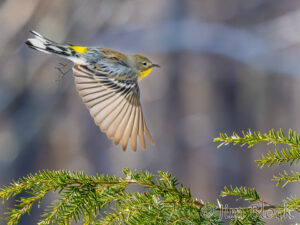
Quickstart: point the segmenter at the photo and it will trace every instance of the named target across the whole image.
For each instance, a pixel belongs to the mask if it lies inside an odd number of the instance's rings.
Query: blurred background
[[[272,175],[280,171],[276,168],[258,169],[254,161],[270,147],[261,145],[251,150],[230,146],[219,149],[213,139],[221,132],[232,133],[250,129],[265,132],[273,128],[287,131],[289,127],[300,132],[300,44],[300,0],[164,0],[115,0],[111,1],[99,0],[54,0],[50,1],[36,0],[0,0],[0,185],[6,185],[13,179],[44,169],[60,169],[81,170],[91,175],[98,173],[121,175],[123,167],[154,172],[158,170],[169,171],[178,178],[179,182],[190,188],[194,197],[214,203],[225,185],[243,185],[256,188],[267,202],[278,205],[281,199],[289,195],[300,195],[299,186],[291,184],[282,190],[271,181]],[[76,91],[71,72],[60,81],[55,81],[60,74],[55,67],[67,60],[30,50],[23,43],[30,35],[29,30],[35,30],[54,41],[90,46],[98,46],[115,49],[130,54],[136,53],[145,55],[162,67],[140,82],[143,109],[147,123],[156,143],[154,147],[149,145],[147,151],[123,152],[120,147],[115,147],[97,127]],[[40,209],[33,209],[31,216],[23,219],[22,225],[33,224],[37,222]],[[244,205],[228,199],[219,199],[223,203],[232,206]],[[293,220],[288,220],[286,225],[296,221],[298,217]],[[269,220],[267,224],[275,224],[276,220]]]

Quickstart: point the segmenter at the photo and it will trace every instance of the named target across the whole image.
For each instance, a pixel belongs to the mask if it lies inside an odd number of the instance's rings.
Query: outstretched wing
[[[74,65],[73,72],[77,89],[79,93],[90,112],[95,122],[108,137],[114,140],[114,144],[117,145],[121,142],[122,148],[125,151],[130,138],[131,140],[131,147],[134,152],[137,148],[137,136],[139,136],[139,141],[142,148],[146,148],[144,133],[145,133],[150,143],[154,144],[153,140],[144,120],[142,109],[140,103],[140,94],[138,84],[136,79],[126,80],[119,76],[111,76],[109,75],[83,65]]]

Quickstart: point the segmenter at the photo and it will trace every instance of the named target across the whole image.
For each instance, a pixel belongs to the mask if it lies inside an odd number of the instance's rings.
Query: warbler
[[[154,142],[145,121],[140,101],[140,93],[138,81],[149,75],[153,67],[159,67],[159,65],[152,63],[147,57],[140,55],[127,55],[117,51],[109,49],[97,47],[86,47],[67,44],[59,44],[44,37],[40,34],[34,31],[29,31],[35,36],[25,42],[29,47],[38,51],[56,55],[67,59],[75,63],[72,68],[76,87],[83,101],[89,110],[92,117],[101,130],[106,133],[107,137],[113,139],[114,145],[121,145],[124,152],[130,139],[132,151],[137,151],[137,136],[142,149],[146,148],[144,133],[149,141],[153,146]]]

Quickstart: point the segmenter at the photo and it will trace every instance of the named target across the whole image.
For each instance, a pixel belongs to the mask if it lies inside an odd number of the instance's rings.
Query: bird
[[[95,124],[99,126],[101,131],[105,133],[109,139],[113,139],[113,144],[122,146],[123,151],[125,151],[130,140],[131,149],[136,153],[138,142],[142,149],[146,149],[146,145],[145,136],[146,136],[150,144],[154,145],[154,141],[146,124],[143,113],[140,100],[140,91],[138,82],[150,74],[152,68],[160,66],[151,62],[148,58],[142,55],[134,54],[126,54],[110,49],[98,47],[87,47],[68,44],[61,44],[53,41],[43,36],[35,31],[30,31],[34,37],[29,39],[25,42],[27,46],[35,50],[46,53],[56,55],[69,60],[74,63],[72,69],[76,87],[78,92],[94,120]]]

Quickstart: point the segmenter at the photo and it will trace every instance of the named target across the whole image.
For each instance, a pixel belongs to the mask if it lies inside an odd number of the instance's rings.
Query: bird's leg
[[[57,76],[59,77],[55,80],[58,81],[62,80],[67,73],[71,71],[71,69],[70,69],[66,71],[64,71],[65,68],[68,64],[69,66],[69,63],[63,64],[64,63],[59,63],[57,67],[54,68],[56,69],[61,73]]]

